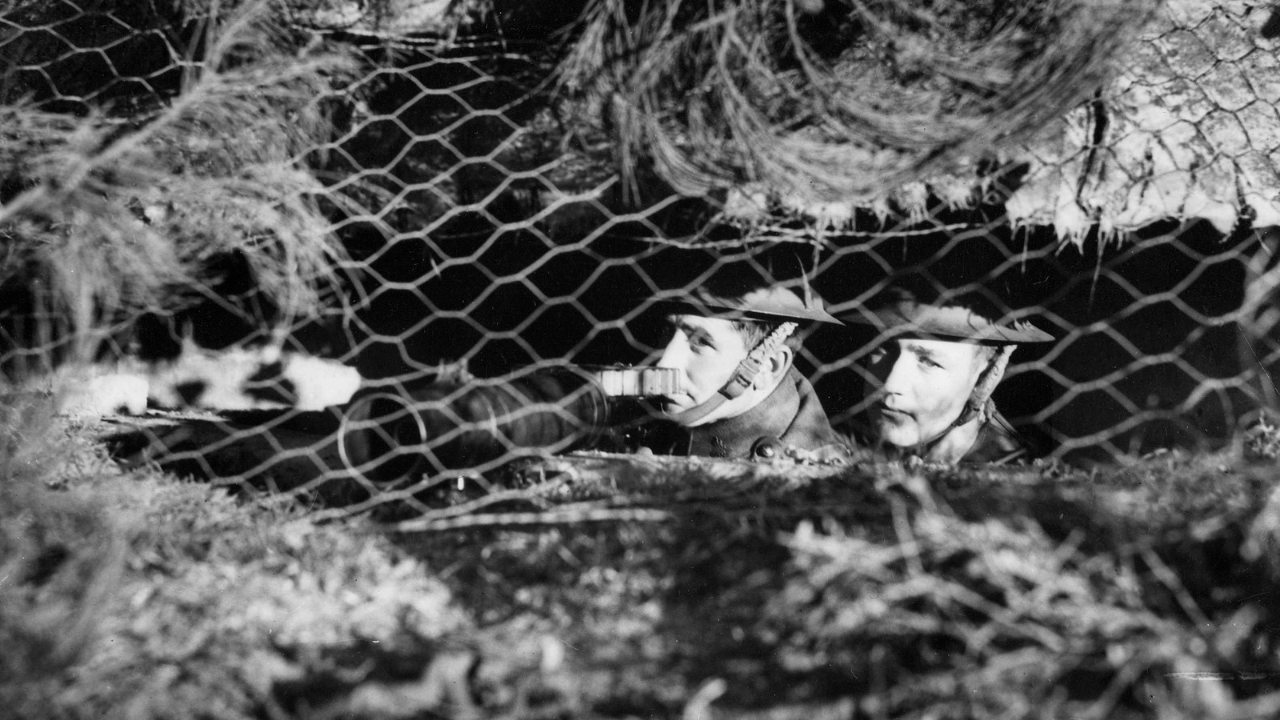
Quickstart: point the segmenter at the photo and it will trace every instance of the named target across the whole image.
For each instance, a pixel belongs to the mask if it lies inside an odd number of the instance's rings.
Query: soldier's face
[[[711,398],[728,382],[738,365],[747,355],[749,351],[744,338],[729,320],[721,318],[707,318],[694,315],[676,315],[669,318],[671,336],[656,366],[678,370],[681,376],[682,392],[666,399],[661,408],[666,415],[672,416],[699,405]],[[739,414],[759,400],[748,393],[738,398],[728,400],[707,416],[688,424],[699,425]]]
[[[898,339],[885,342],[869,356],[867,367],[871,376],[868,387],[871,404],[868,411],[873,430],[882,442],[901,447],[910,447],[939,438],[960,415],[981,374],[985,358],[976,344],[936,340]]]

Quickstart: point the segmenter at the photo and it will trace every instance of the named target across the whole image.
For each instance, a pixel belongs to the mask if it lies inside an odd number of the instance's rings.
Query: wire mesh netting
[[[1001,148],[961,147],[982,159],[969,164],[893,162],[893,178],[912,167],[929,172],[840,203],[786,194],[740,161],[741,183],[711,187],[704,167],[695,193],[635,143],[619,141],[599,98],[561,83],[564,58],[589,46],[564,28],[582,8],[458,4],[390,4],[381,18],[342,4],[126,4],[84,1],[0,5],[2,127],[0,363],[11,378],[38,376],[74,361],[140,359],[152,396],[180,409],[238,411],[149,428],[133,456],[212,478],[301,491],[326,488],[363,507],[404,500],[425,513],[420,491],[501,467],[516,458],[610,445],[604,431],[616,409],[584,368],[652,365],[665,345],[656,302],[678,296],[732,265],[750,265],[773,276],[803,277],[838,316],[857,316],[876,293],[901,282],[923,283],[946,297],[977,294],[998,306],[1002,321],[1031,320],[1056,341],[1018,349],[994,400],[1015,426],[1044,437],[1050,458],[1101,459],[1171,447],[1208,449],[1230,441],[1274,399],[1269,370],[1276,364],[1273,254],[1280,124],[1272,106],[1277,85],[1262,76],[1275,55],[1248,3],[1177,7],[1154,15],[1119,79],[1084,93],[1084,105]],[[808,333],[795,359],[837,429],[853,425],[866,408],[867,358],[878,338],[855,328],[827,327]],[[690,119],[673,112],[652,152],[657,158]],[[331,391],[359,376],[355,396],[312,394],[309,367]],[[813,23],[849,8],[818,3]]]

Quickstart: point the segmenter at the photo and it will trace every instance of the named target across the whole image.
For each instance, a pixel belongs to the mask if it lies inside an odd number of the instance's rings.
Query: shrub
[[[19,687],[27,687],[64,670],[76,661],[95,637],[96,629],[119,582],[123,553],[122,539],[108,516],[88,498],[76,497],[51,489],[76,462],[91,468],[95,462],[93,450],[87,443],[76,446],[52,420],[52,399],[40,398],[0,406],[0,643],[6,650],[0,654],[0,675]]]
[[[115,1],[85,4],[19,2],[0,9],[7,44],[0,43],[9,65],[0,104],[0,163],[9,178],[0,189],[0,289],[42,327],[11,339],[11,344],[62,344],[62,352],[88,360],[107,333],[145,310],[173,309],[217,285],[220,259],[232,254],[246,262],[258,289],[287,315],[315,312],[324,293],[336,287],[343,253],[319,199],[324,188],[313,172],[297,161],[304,149],[327,136],[328,120],[319,101],[332,79],[354,67],[348,53],[307,45],[308,38],[285,28],[277,2],[242,2],[219,14],[219,3],[166,6]],[[66,60],[65,41],[69,36],[93,59],[101,47],[153,71],[126,78],[109,58],[104,67]],[[344,197],[334,192],[326,201],[341,204]]]

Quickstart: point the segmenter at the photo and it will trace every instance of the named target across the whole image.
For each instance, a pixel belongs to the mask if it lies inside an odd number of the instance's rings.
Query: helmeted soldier
[[[833,429],[810,382],[793,365],[801,340],[797,332],[804,325],[819,323],[841,324],[825,310],[824,303],[803,279],[793,288],[757,277],[744,282],[740,276],[737,283],[713,282],[654,304],[664,313],[671,335],[656,366],[678,371],[681,390],[658,400],[656,404],[663,421],[646,426],[638,439],[639,445],[658,453],[744,459],[796,458],[834,461],[848,457],[848,445]]]
[[[872,326],[879,334],[873,351],[865,357],[867,384],[865,416],[856,434],[868,445],[939,463],[978,462],[1007,462],[1036,456],[1044,449],[1013,427],[997,410],[991,395],[1003,377],[1009,358],[1018,344],[1052,341],[1053,337],[1028,322],[1000,323],[996,312],[981,307],[984,303],[975,298],[929,303],[902,287],[891,287],[868,303],[868,309],[845,318],[846,322]]]

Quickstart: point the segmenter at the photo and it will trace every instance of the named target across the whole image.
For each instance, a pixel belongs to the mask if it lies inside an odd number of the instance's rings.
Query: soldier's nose
[[[683,342],[678,333],[666,346],[655,366],[665,368],[683,369],[685,365],[685,361],[687,353],[687,343]]]
[[[904,390],[908,382],[907,364],[900,359],[894,362],[893,366],[883,383],[883,391],[887,394],[901,394]]]
[[[678,370],[684,369],[685,363],[685,353],[684,348],[680,347],[680,342],[674,340],[667,343],[667,347],[662,352],[662,356],[658,357],[658,364],[659,368],[674,368]]]

